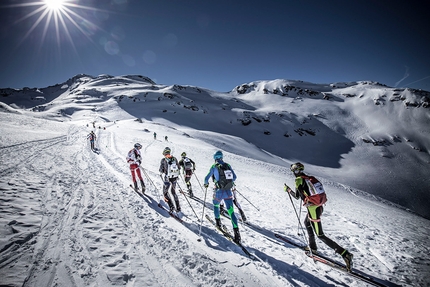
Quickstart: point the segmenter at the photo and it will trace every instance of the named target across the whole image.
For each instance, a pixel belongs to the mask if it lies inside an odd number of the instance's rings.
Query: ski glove
[[[204,186],[206,188],[208,188],[209,184],[205,183]]]
[[[284,191],[287,192],[291,192],[291,189],[288,185],[284,184]]]

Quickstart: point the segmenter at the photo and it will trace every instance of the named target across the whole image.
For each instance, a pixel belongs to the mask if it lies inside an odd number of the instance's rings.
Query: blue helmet
[[[223,153],[221,151],[217,151],[213,156],[214,160],[222,159],[223,157]]]

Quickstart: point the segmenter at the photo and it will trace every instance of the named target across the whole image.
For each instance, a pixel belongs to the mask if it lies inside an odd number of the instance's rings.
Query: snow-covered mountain
[[[215,139],[210,143],[227,151],[285,166],[298,160],[306,164],[308,170],[326,178],[378,196],[405,207],[429,219],[430,211],[426,204],[430,198],[430,128],[430,93],[426,91],[395,88],[372,82],[337,83],[326,85],[284,80],[258,81],[238,86],[228,93],[222,93],[191,86],[168,86],[155,84],[151,79],[141,76],[125,76],[121,77],[77,75],[64,83],[46,88],[27,88],[20,90],[0,89],[1,101],[9,106],[3,109],[32,110],[35,117],[46,117],[63,121],[82,118],[102,124],[125,118],[111,112],[120,110],[135,118],[163,123],[172,127],[180,126],[203,132],[213,132],[224,135],[219,139]],[[229,144],[229,137],[239,137],[257,148],[250,153],[240,147]]]
[[[298,234],[298,222],[291,203],[283,190],[283,183],[293,186],[293,177],[287,168],[298,160],[327,187],[329,200],[322,220],[327,235],[354,252],[356,268],[380,279],[385,285],[426,286],[430,262],[425,255],[430,251],[425,243],[429,235],[430,166],[429,91],[393,88],[374,82],[319,84],[287,80],[260,81],[239,85],[227,94],[192,86],[161,85],[144,76],[99,76],[77,75],[64,83],[44,88],[0,89],[1,182],[2,202],[0,276],[5,286],[106,286],[113,285],[144,286],[312,286],[330,285],[362,286],[360,282],[335,270],[311,262],[299,251],[276,240],[272,232],[284,233],[299,242],[305,239]],[[256,262],[244,257],[239,249],[225,240],[204,221],[201,236],[206,240],[198,242],[202,205],[181,197],[186,223],[182,226],[158,209],[156,203],[160,198],[161,183],[158,177],[158,169],[162,148],[170,146],[177,157],[184,150],[197,162],[196,177],[192,180],[198,197],[205,198],[200,184],[212,162],[212,153],[218,149],[223,150],[238,175],[237,187],[245,197],[239,198],[250,220],[262,228],[255,230],[244,225],[241,229],[245,244],[261,260]],[[142,143],[151,199],[141,199],[127,187],[131,179],[124,157],[136,141]],[[86,137],[90,130],[96,130],[100,155],[88,149]],[[319,242],[322,251],[335,257],[329,249]],[[301,219],[306,215],[301,208]]]

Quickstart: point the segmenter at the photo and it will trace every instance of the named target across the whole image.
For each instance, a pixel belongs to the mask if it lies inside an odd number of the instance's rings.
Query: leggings
[[[321,222],[321,216],[323,212],[323,206],[308,206],[308,215],[305,219],[304,223],[309,237],[309,244],[311,249],[317,250],[317,246],[315,240],[315,235],[328,246],[333,249],[336,253],[341,254],[346,250],[340,246],[335,242],[326,236],[324,234]]]

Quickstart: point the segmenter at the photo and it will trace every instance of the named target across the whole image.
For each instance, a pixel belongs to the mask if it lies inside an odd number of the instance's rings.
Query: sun
[[[57,11],[62,9],[63,8],[66,1],[67,0],[43,0],[43,1],[48,9],[52,11]]]
[[[59,51],[63,42],[69,42],[73,50],[77,53],[75,46],[75,41],[81,41],[80,35],[86,37],[90,42],[95,43],[91,37],[98,31],[103,31],[97,24],[96,13],[111,13],[111,11],[104,10],[89,6],[79,4],[79,0],[17,0],[19,3],[3,6],[0,5],[0,8],[25,8],[28,12],[14,22],[13,25],[20,25],[23,21],[28,28],[26,33],[17,44],[17,47],[22,45],[25,40],[30,38],[39,42],[39,50],[44,44],[49,45],[55,39]],[[33,33],[38,36],[29,37]],[[94,23],[91,19],[95,19]]]

